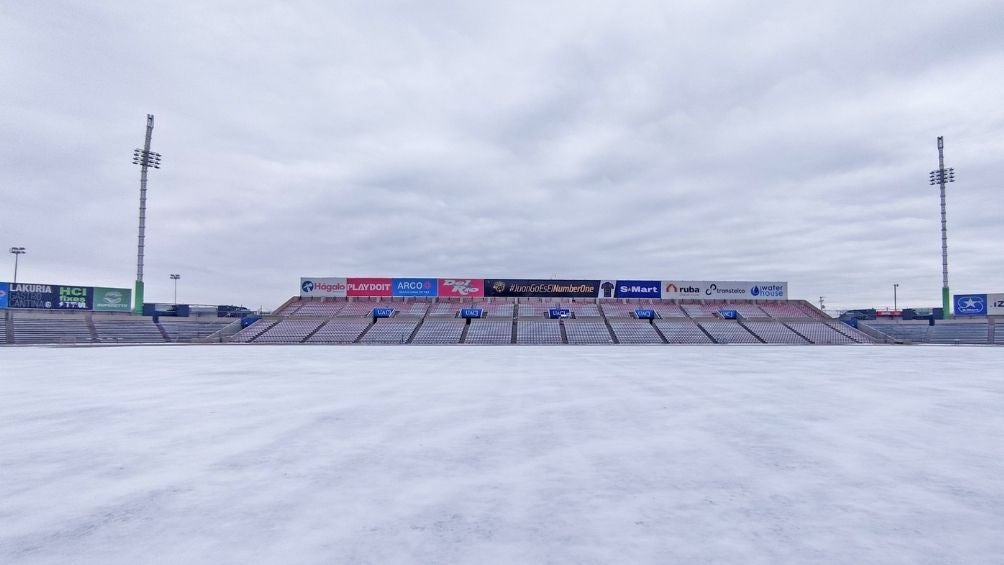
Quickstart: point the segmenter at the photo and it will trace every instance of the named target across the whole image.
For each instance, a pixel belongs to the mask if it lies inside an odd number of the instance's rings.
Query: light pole
[[[178,281],[182,276],[179,274],[170,274],[170,278],[174,281],[174,305],[177,306],[177,287]]]
[[[17,279],[18,263],[19,256],[26,253],[26,248],[22,247],[10,247],[10,253],[15,255],[15,260],[14,272],[13,281],[12,285],[17,283]]]
[[[133,164],[141,165],[140,196],[138,242],[137,267],[137,276],[135,284],[135,302],[134,313],[138,315],[142,314],[144,296],[143,273],[145,241],[146,197],[148,167],[159,169],[161,154],[150,151],[154,121],[154,115],[148,113],[144,149],[134,149]]]
[[[948,276],[947,226],[946,215],[946,183],[954,182],[954,168],[946,169],[944,165],[943,136],[938,136],[937,141],[939,156],[939,169],[930,172],[929,182],[932,186],[936,184],[940,185],[941,230],[943,274],[942,301],[943,307],[943,319],[948,319],[950,315],[950,302]]]
[[[894,306],[893,310],[896,311],[898,310],[897,303],[897,291],[899,284],[900,283],[895,283],[893,284],[894,296]]]

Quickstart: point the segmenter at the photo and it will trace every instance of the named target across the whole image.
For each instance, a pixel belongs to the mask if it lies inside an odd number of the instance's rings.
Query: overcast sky
[[[131,163],[132,150],[142,145],[147,112],[157,116],[152,149],[163,154],[163,168],[150,174],[145,275],[148,301],[171,301],[170,273],[180,273],[179,302],[274,307],[297,292],[300,275],[786,280],[793,298],[826,299],[828,308],[892,305],[892,283],[899,283],[900,306],[940,305],[941,271],[938,189],[927,185],[929,171],[937,168],[936,136],[945,136],[947,165],[957,170],[948,195],[950,280],[953,291],[1004,291],[1004,8],[1000,1],[842,2],[501,2],[289,3],[1,2],[0,12],[0,246],[26,246],[18,277],[23,282],[131,287],[135,278],[139,168]],[[0,280],[11,280],[14,258],[7,253]]]

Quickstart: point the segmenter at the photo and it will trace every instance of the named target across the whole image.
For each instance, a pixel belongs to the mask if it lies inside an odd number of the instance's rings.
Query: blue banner
[[[548,317],[552,319],[561,318],[566,318],[570,317],[570,310],[566,308],[551,308],[548,313]]]
[[[438,283],[437,279],[431,278],[394,278],[392,281],[392,296],[399,297],[414,297],[418,296],[427,297],[432,297],[437,296],[438,287]]]
[[[661,281],[641,280],[617,280],[615,290],[615,298],[661,298]]]
[[[987,314],[987,294],[968,294],[966,295],[954,295],[954,313],[957,315],[983,316]]]
[[[59,301],[59,286],[45,284],[23,283],[10,284],[10,292],[8,298],[8,308],[17,308],[53,309],[58,307]]]
[[[460,312],[461,318],[479,318],[483,317],[484,310],[479,308],[463,308]]]
[[[649,309],[636,309],[635,314],[636,318],[641,319],[656,319],[656,314],[655,310]]]
[[[724,319],[738,319],[739,315],[737,311],[733,309],[720,309],[719,312],[720,317]]]
[[[9,283],[0,283],[0,309],[7,308],[8,304],[8,300],[10,291],[10,287]]]
[[[373,308],[372,313],[373,317],[378,318],[387,318],[392,317],[395,311],[393,308]]]

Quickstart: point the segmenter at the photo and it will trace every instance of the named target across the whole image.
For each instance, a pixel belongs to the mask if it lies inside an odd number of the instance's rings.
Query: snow
[[[102,348],[0,348],[0,563],[801,563],[1003,563],[1004,555],[1004,347],[447,347],[169,346]]]

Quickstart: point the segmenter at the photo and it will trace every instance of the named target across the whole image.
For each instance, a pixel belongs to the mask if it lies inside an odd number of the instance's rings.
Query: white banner
[[[300,282],[300,297],[346,297],[347,285],[347,279],[343,277],[301,277]]]
[[[737,299],[752,300],[763,299],[788,299],[787,282],[739,281],[662,281],[662,299]]]
[[[1004,294],[1000,293],[986,295],[988,299],[987,306],[987,314],[991,316],[1004,316]]]

